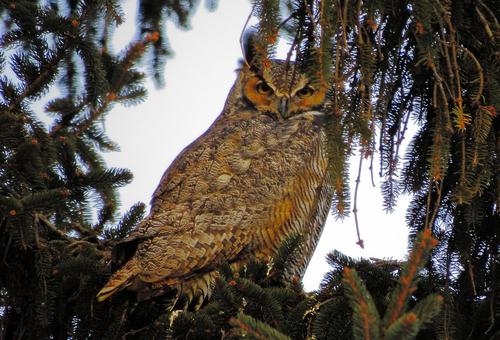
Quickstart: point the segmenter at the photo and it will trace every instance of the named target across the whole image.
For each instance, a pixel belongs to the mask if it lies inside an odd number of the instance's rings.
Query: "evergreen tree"
[[[128,331],[123,312],[130,310],[119,300],[113,306],[95,303],[95,294],[109,274],[108,259],[114,242],[124,236],[142,219],[145,206],[137,203],[116,223],[119,200],[115,189],[130,182],[132,175],[127,169],[108,168],[102,159],[102,152],[117,151],[119,147],[107,137],[102,124],[106,115],[115,104],[137,104],[147,94],[143,86],[144,75],[136,65],[147,50],[151,50],[153,60],[162,60],[169,53],[162,27],[167,18],[174,17],[179,25],[186,26],[195,2],[140,2],[142,23],[138,40],[133,42],[123,51],[114,52],[110,42],[113,29],[124,20],[119,1],[0,1],[1,35],[0,84],[0,339],[86,338],[105,339]],[[42,113],[35,110],[40,99],[46,102],[44,110],[51,118],[48,124],[42,121]],[[158,61],[154,70],[160,70]],[[138,322],[144,328],[144,319]]]
[[[223,267],[215,286],[214,294],[209,303],[195,313],[183,311],[172,324],[173,337],[185,339],[196,339],[207,336],[214,339],[247,337],[261,339],[360,339],[387,340],[414,339],[419,331],[424,339],[436,338],[436,330],[431,327],[424,328],[440,311],[443,298],[438,294],[433,294],[417,283],[421,270],[436,242],[429,229],[419,234],[407,263],[375,260],[355,260],[335,251],[328,256],[333,269],[326,275],[320,291],[312,294],[304,293],[298,279],[286,283],[281,276],[283,265],[294,258],[299,241],[295,236],[284,241],[273,263],[255,262],[236,274]],[[360,280],[362,276],[367,286]]]
[[[439,338],[487,339],[499,336],[498,313],[498,297],[499,277],[497,268],[499,243],[498,234],[500,222],[499,205],[499,120],[497,114],[500,95],[500,75],[497,43],[500,33],[498,5],[489,1],[324,1],[284,1],[286,10],[276,11],[278,1],[256,1],[255,11],[260,15],[259,33],[263,42],[262,58],[272,57],[274,39],[280,29],[288,32],[296,58],[303,68],[332,88],[330,109],[329,138],[331,179],[335,188],[334,213],[341,217],[348,211],[347,157],[358,152],[361,161],[369,161],[373,170],[373,154],[378,151],[380,155],[379,175],[383,178],[382,192],[386,209],[391,211],[399,194],[406,193],[414,196],[407,215],[411,245],[420,231],[431,230],[440,242],[425,269],[429,287],[444,294],[443,313],[434,321],[440,326]],[[419,127],[405,156],[400,147],[410,123]],[[356,187],[353,211],[356,215]]]
[[[125,169],[107,168],[100,153],[118,149],[103,131],[102,122],[115,103],[137,103],[144,97],[143,76],[136,65],[145,53],[150,58],[151,74],[161,84],[162,66],[169,54],[164,22],[169,18],[186,27],[197,0],[139,1],[139,38],[120,53],[113,52],[110,40],[114,28],[124,17],[118,1],[0,1],[1,30],[0,77],[0,333],[4,339],[201,338],[234,338],[403,339],[493,339],[500,336],[499,301],[499,136],[500,61],[497,44],[500,36],[499,9],[494,0],[408,0],[402,1],[254,0],[254,15],[258,16],[256,56],[265,68],[267,58],[273,58],[278,36],[287,36],[291,43],[289,58],[294,54],[297,66],[331,89],[328,126],[331,180],[335,190],[332,210],[340,218],[349,212],[348,161],[356,153],[374,169],[374,152],[380,153],[379,175],[384,179],[382,190],[386,210],[392,210],[400,193],[414,195],[407,214],[413,248],[407,262],[355,260],[333,251],[328,257],[333,269],[325,278],[318,293],[304,294],[299,281],[284,282],[281,274],[300,240],[295,236],[286,241],[271,264],[257,259],[237,273],[222,267],[211,298],[199,311],[167,312],[168,295],[139,303],[126,291],[101,304],[94,297],[111,272],[111,249],[143,218],[145,206],[138,202],[121,218],[117,217],[118,199],[115,189],[129,182],[132,175]],[[404,157],[401,145],[410,123],[419,127]],[[35,104],[42,99],[47,102],[44,109],[52,117],[50,125],[43,122]],[[356,215],[356,187],[352,209]]]

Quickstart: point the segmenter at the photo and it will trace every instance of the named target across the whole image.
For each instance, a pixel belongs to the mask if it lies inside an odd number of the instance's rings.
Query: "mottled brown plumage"
[[[137,291],[140,300],[173,289],[189,298],[205,297],[221,263],[227,262],[234,266],[240,266],[253,256],[271,258],[283,240],[290,233],[300,233],[305,239],[300,255],[286,274],[302,276],[314,250],[323,228],[330,206],[331,188],[327,180],[327,162],[324,146],[323,116],[321,110],[325,100],[326,89],[317,82],[313,82],[283,61],[274,60],[270,66],[257,68],[244,64],[229,95],[222,113],[205,133],[184,149],[167,170],[153,196],[151,212],[134,233],[119,245],[117,254],[129,260],[111,278],[97,296],[102,301],[117,291],[126,288]]]

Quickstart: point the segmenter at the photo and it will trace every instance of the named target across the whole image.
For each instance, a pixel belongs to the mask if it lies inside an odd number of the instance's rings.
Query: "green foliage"
[[[144,215],[144,204],[135,204],[114,229],[119,203],[116,189],[130,182],[133,175],[126,169],[108,168],[102,158],[102,152],[119,150],[117,146],[106,136],[103,121],[115,103],[127,105],[140,103],[145,96],[144,75],[137,66],[144,54],[160,41],[161,34],[143,34],[122,51],[114,54],[110,41],[112,30],[124,20],[119,1],[56,1],[0,1],[1,32],[0,81],[0,293],[0,337],[7,339],[41,339],[45,338],[102,339],[124,334],[138,327],[147,327],[140,313],[158,314],[159,307],[139,305],[131,308],[127,299],[106,305],[96,303],[95,294],[107,278],[110,269],[106,264],[111,254],[111,247],[133,229]],[[180,23],[185,26],[191,7],[180,9],[181,4],[168,2],[163,7],[179,13]],[[168,321],[158,318],[158,323],[166,325]],[[163,306],[166,302],[159,300],[155,306]],[[121,317],[129,312],[126,323]]]
[[[148,33],[153,34],[157,34],[157,38],[153,43],[153,49],[150,63],[151,67],[151,72],[158,85],[163,84],[163,71],[166,58],[170,57],[172,53],[168,43],[166,28],[167,19],[173,20],[178,27],[186,29],[189,28],[189,21],[191,16],[194,12],[198,4],[199,0],[179,0],[173,1],[167,0],[149,1],[141,0],[139,3],[139,16],[138,20],[140,33],[143,34]],[[216,1],[211,0],[207,0],[207,6],[214,8]]]
[[[125,238],[139,223],[143,218],[145,214],[145,203],[140,202],[133,205],[124,215],[117,225],[104,231],[107,239],[111,239],[117,241]]]
[[[221,275],[216,281],[211,299],[196,312],[188,311],[181,312],[173,318],[172,337],[193,339],[201,337],[218,338],[296,339],[414,339],[418,336],[437,338],[432,322],[439,314],[444,299],[424,284],[429,281],[422,269],[431,249],[437,244],[428,231],[420,235],[406,263],[401,264],[391,260],[355,260],[337,252],[330,253],[329,260],[333,270],[326,275],[319,292],[307,295],[293,282],[272,280],[274,269],[271,264],[259,261],[238,272],[234,272],[227,266],[221,270]],[[266,266],[270,275],[260,276],[261,269],[256,263]],[[283,241],[281,249],[287,248],[293,238]]]
[[[302,243],[302,236],[298,234],[291,234],[282,242],[279,248],[273,261],[273,265],[272,267],[273,271],[271,274],[274,280],[281,281],[285,279],[287,264],[291,262],[295,257],[299,256],[300,246]]]
[[[378,338],[395,339],[490,339],[499,335],[498,237],[499,213],[498,147],[500,82],[498,7],[494,1],[385,1],[253,0],[257,19],[255,64],[265,68],[282,32],[291,42],[287,59],[312,77],[314,85],[330,88],[326,128],[330,178],[334,190],[333,211],[339,218],[348,214],[350,199],[348,168],[349,157],[358,152],[374,172],[375,152],[380,156],[379,172],[385,209],[391,212],[401,193],[413,195],[407,214],[411,243],[418,244],[403,267],[394,261],[356,260],[334,251],[327,257],[332,268],[316,294],[304,294],[298,278],[287,276],[287,264],[300,254],[300,236],[294,236],[284,242],[271,264],[256,258],[242,268],[222,267],[210,299],[198,310],[167,314],[173,298],[167,294],[142,303],[126,292],[99,304],[93,297],[110,275],[111,248],[133,230],[144,216],[144,204],[133,205],[117,224],[119,201],[115,190],[132,180],[128,170],[107,168],[100,153],[119,149],[106,135],[102,123],[114,104],[137,104],[145,97],[144,76],[136,64],[145,55],[158,85],[162,83],[162,66],[171,53],[165,30],[167,19],[186,29],[199,1],[139,1],[139,40],[115,54],[110,43],[114,27],[125,20],[119,1],[0,1],[1,37],[0,76],[0,333],[3,338],[107,339],[112,338],[253,338],[331,339]],[[412,125],[418,129],[403,157],[401,145]],[[430,231],[440,243],[430,252]],[[214,9],[218,1],[206,1],[207,8]],[[42,101],[47,119],[39,109]]]
[[[405,1],[401,2],[371,1],[342,2],[289,0],[281,2],[283,22],[278,26],[291,43],[288,58],[295,54],[296,66],[323,82],[331,89],[327,111],[331,113],[326,127],[331,181],[334,189],[333,210],[341,218],[349,208],[347,165],[350,156],[359,151],[360,158],[370,160],[370,172],[374,171],[374,154],[378,151],[380,158],[379,172],[385,210],[392,211],[401,192],[413,196],[407,215],[411,244],[421,230],[430,229],[439,238],[440,244],[433,253],[427,266],[430,280],[443,289],[444,303],[443,334],[465,334],[465,325],[474,325],[469,336],[479,338],[491,337],[498,332],[498,317],[491,308],[488,316],[470,311],[483,311],[483,300],[494,305],[498,295],[494,262],[498,262],[498,228],[494,227],[500,224],[498,166],[498,116],[500,92],[499,65],[497,47],[500,30],[497,7],[493,1]],[[402,143],[411,127],[418,128],[403,158]],[[264,1],[256,1],[259,18],[265,5],[274,14],[273,6]],[[452,313],[462,314],[467,322],[454,323],[458,318],[449,318]],[[262,20],[260,25],[272,32],[266,21]]]
[[[380,317],[373,301],[365,286],[361,281],[356,272],[346,267],[344,270],[344,280],[345,290],[351,306],[353,310],[353,327],[354,339],[380,339]]]
[[[278,29],[280,21],[280,15],[279,0],[264,0],[262,1],[253,1],[253,7],[254,13],[259,20],[258,30],[254,45],[254,53],[253,60],[248,60],[249,63],[258,65],[262,68],[266,68],[269,64],[268,60],[274,55],[274,50],[278,41]]]
[[[295,277],[287,278],[283,275],[279,275],[282,266],[286,268],[293,259],[290,255],[300,248],[299,238],[295,235],[285,239],[271,264],[260,259],[252,261],[245,267],[238,270],[226,266],[220,270],[221,274],[215,283],[211,299],[195,313],[189,312],[182,312],[173,320],[172,331],[175,338],[197,338],[202,335],[217,339],[223,335],[229,338],[238,338],[245,334],[253,338],[263,339],[286,338],[285,334],[292,330],[304,332],[302,320],[305,306],[301,303],[306,297]]]
[[[424,265],[430,252],[437,242],[431,235],[430,230],[426,228],[424,232],[420,233],[410,254],[407,262],[403,266],[398,285],[392,291],[383,319],[381,319],[373,299],[355,270],[345,266],[343,273],[343,280],[346,294],[353,311],[353,331],[354,339],[383,339],[387,340],[406,339],[415,339],[421,327],[439,313],[443,297],[435,294],[429,295],[417,302],[411,310],[407,311],[410,298],[417,289],[416,282],[417,275]]]
[[[291,338],[274,329],[266,324],[247,315],[240,313],[237,317],[230,320],[230,323],[234,326],[240,328],[244,337],[247,335],[247,337],[258,339],[267,339],[286,340]]]

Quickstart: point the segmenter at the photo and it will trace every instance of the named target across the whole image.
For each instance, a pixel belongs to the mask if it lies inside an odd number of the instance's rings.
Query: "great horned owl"
[[[302,234],[304,240],[300,254],[286,274],[302,276],[317,244],[329,210],[332,192],[328,178],[322,110],[326,96],[326,87],[295,69],[295,64],[279,60],[258,64],[253,62],[252,47],[248,46],[246,55],[236,81],[229,94],[222,112],[208,130],[180,153],[164,174],[152,198],[150,213],[134,232],[116,248],[118,256],[126,262],[109,280],[96,297],[101,301],[123,288],[136,291],[139,300],[162,294],[168,290],[173,290],[189,299],[205,299],[220,263],[228,263],[235,267],[243,265],[251,258],[270,258],[287,235],[294,233]]]

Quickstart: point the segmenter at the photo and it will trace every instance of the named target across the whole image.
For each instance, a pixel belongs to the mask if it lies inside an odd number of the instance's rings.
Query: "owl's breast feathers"
[[[302,275],[318,240],[330,206],[331,188],[327,181],[327,161],[323,146],[325,136],[317,117],[311,113],[305,114],[301,117],[278,122],[260,113],[248,111],[233,117],[223,115],[199,138],[183,150],[164,174],[160,184],[153,196],[151,213],[129,240],[140,237],[135,255],[115,274],[97,296],[101,301],[124,287],[139,291],[147,287],[153,290],[170,286],[190,294],[207,294],[204,290],[220,263],[227,262],[235,265],[242,264],[251,256],[271,257],[285,236],[296,231],[304,236],[303,257],[297,260],[288,273]]]

